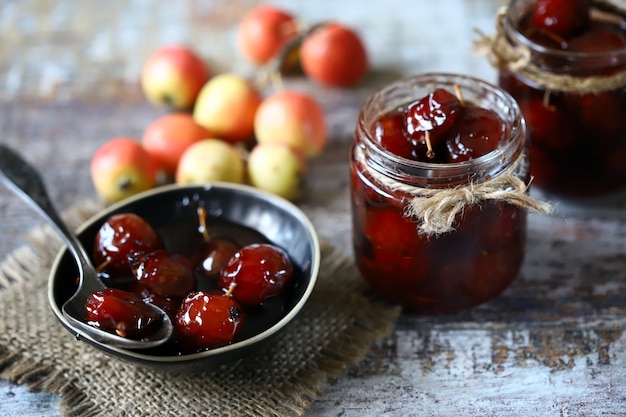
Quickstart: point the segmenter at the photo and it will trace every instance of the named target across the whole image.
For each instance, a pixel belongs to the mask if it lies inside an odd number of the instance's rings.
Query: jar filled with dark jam
[[[626,47],[626,12],[623,1],[618,2],[590,0],[513,0],[497,22],[497,33],[491,56],[499,69],[499,85],[517,99],[527,123],[529,132],[531,169],[534,185],[553,195],[577,199],[604,195],[623,190],[626,186]]]
[[[358,268],[372,288],[393,303],[401,305],[406,312],[421,313],[452,312],[476,306],[499,295],[518,275],[525,255],[527,214],[529,210],[548,212],[550,206],[528,196],[529,165],[526,155],[526,128],[517,104],[512,97],[495,86],[475,78],[452,74],[423,74],[394,82],[372,95],[361,108],[350,157],[353,245]]]

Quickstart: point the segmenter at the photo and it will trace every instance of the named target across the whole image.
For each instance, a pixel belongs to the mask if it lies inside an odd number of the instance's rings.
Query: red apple
[[[245,170],[242,156],[239,153],[231,144],[219,139],[212,138],[199,141],[188,147],[181,157],[178,166],[175,179],[176,183],[183,184],[201,184],[218,181],[242,183],[244,179]]]
[[[186,113],[172,113],[167,115],[160,117],[149,124],[143,134],[142,143],[147,152],[151,154],[157,161],[160,167],[167,176],[172,177],[175,175],[179,160],[186,149],[191,145],[201,140],[213,137],[210,131],[195,122],[192,116]]]
[[[317,101],[307,94],[293,91],[283,91],[266,98],[260,105],[256,113],[254,125],[255,135],[258,143],[278,143],[288,146],[301,153],[306,157],[314,157],[320,154],[326,146],[327,140],[327,128],[324,111]]]
[[[277,56],[283,46],[297,35],[297,25],[296,21],[292,15],[275,6],[267,5],[260,5],[251,10],[244,16],[239,25],[237,35],[237,46],[241,55],[253,63],[260,65],[265,64],[273,58]]]
[[[110,140],[97,149],[92,158],[90,169],[92,181],[97,192],[104,200],[115,202],[155,186],[156,182],[157,164],[150,154],[144,149],[139,141],[128,137],[117,137]]]
[[[357,33],[339,23],[327,23],[313,30],[303,41],[300,51],[300,58],[303,71],[308,77],[321,84],[332,87],[349,87],[354,85],[362,79],[368,70],[369,66],[367,52],[361,39]]]
[[[254,132],[254,117],[261,100],[261,95],[257,90],[246,78],[230,73],[223,73],[216,76],[206,83],[198,96],[193,114],[194,120],[212,132],[216,137],[233,143],[246,141],[252,137]]]
[[[250,184],[257,188],[273,193],[286,199],[293,200],[299,196],[301,189],[302,181],[306,174],[306,159],[296,151],[289,147],[281,144],[273,143],[260,143],[253,148],[248,158],[248,175]]]
[[[169,108],[173,110],[190,110],[193,106],[200,90],[209,78],[210,74],[208,66],[194,50],[181,45],[168,45],[158,49],[149,56],[143,66],[141,76],[141,86],[148,100],[157,106]]]

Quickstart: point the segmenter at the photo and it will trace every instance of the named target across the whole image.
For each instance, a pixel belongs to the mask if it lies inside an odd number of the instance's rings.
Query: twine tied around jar
[[[369,174],[379,182],[393,191],[401,191],[412,196],[404,209],[404,215],[418,220],[418,232],[423,235],[437,235],[454,230],[454,222],[458,214],[462,212],[465,207],[477,204],[483,201],[494,200],[505,202],[536,213],[549,214],[553,211],[552,204],[535,199],[527,194],[528,186],[514,174],[518,167],[527,161],[524,157],[518,159],[514,164],[499,175],[480,183],[471,183],[450,188],[426,188],[413,186],[393,179],[380,173],[364,162],[365,157],[364,152],[360,147],[355,147],[355,159],[364,166]]]
[[[532,62],[531,50],[528,46],[520,44],[514,45],[507,38],[505,33],[504,24],[508,11],[508,6],[502,6],[497,12],[495,22],[495,34],[490,37],[477,29],[474,31],[478,34],[478,38],[474,43],[474,49],[476,54],[487,57],[492,66],[496,68],[505,68],[543,87],[547,90],[582,94],[595,93],[595,94],[626,86],[626,69],[609,75],[585,76],[577,76],[565,74],[557,74],[542,69]],[[621,9],[604,0],[592,0],[591,5],[596,8],[622,16],[626,16],[626,10]]]

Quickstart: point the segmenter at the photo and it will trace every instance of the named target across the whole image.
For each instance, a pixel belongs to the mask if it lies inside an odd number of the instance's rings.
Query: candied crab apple
[[[453,125],[461,109],[461,102],[457,96],[442,88],[439,88],[409,106],[407,110],[406,121],[406,130],[412,140],[416,143],[424,144],[427,148],[426,156],[431,159],[435,158],[436,152],[432,149],[439,147],[445,141],[445,137]]]
[[[199,291],[191,293],[184,299],[176,316],[175,325],[175,330],[178,341],[185,352],[190,353],[198,352],[230,344],[239,333],[244,322],[244,318],[242,310],[238,303],[232,296]]]
[[[105,290],[93,292],[88,298],[85,304],[87,314],[86,319],[89,324],[104,331],[116,334],[121,337],[137,338],[149,333],[162,322],[163,317],[147,304],[141,297],[136,294],[112,288],[106,288]]]
[[[241,247],[238,243],[231,239],[226,237],[216,237],[211,235],[208,230],[206,208],[200,205],[197,210],[199,224],[198,229],[203,239],[200,245],[200,261],[201,269],[207,279],[213,279],[217,280],[222,269]]]
[[[134,257],[139,254],[156,250],[162,247],[161,239],[153,227],[141,217],[133,213],[120,213],[112,216],[101,226],[96,235],[93,253],[93,258],[99,272],[109,274],[130,273],[129,257]]]
[[[409,106],[406,118],[407,122],[407,130],[410,135],[416,132],[431,131],[432,138],[441,136],[449,131],[459,113],[461,107],[461,103],[458,97],[447,90],[442,88],[439,88],[428,94],[413,104]]]
[[[485,155],[496,149],[503,137],[503,125],[501,120],[494,112],[472,105],[468,105],[463,111],[459,121],[447,142],[447,146],[449,154],[449,160],[457,162],[465,161]]]
[[[225,238],[214,238],[207,242],[206,244],[203,258],[201,263],[202,267],[202,270],[207,278],[214,279],[218,279],[222,269],[241,247],[236,243],[229,239]]]
[[[590,0],[538,0],[532,13],[532,24],[537,28],[542,29],[561,38],[566,38],[582,31],[589,22],[590,18]]]
[[[187,258],[179,254],[172,253],[164,249],[159,249],[152,252],[138,254],[130,259],[129,263],[139,284],[143,286],[156,295],[170,297],[184,297],[195,288],[195,282],[193,274],[193,267]]]
[[[374,122],[373,131],[373,135],[383,148],[396,155],[409,159],[415,159],[417,156],[417,143],[413,142],[406,134],[406,119],[403,113],[399,111],[385,114]],[[424,153],[427,151],[424,148]]]
[[[254,306],[260,304],[266,299],[279,295],[291,281],[293,276],[293,266],[286,252],[277,246],[269,244],[252,244],[244,247],[236,253],[222,270],[218,284],[241,303],[247,306]]]

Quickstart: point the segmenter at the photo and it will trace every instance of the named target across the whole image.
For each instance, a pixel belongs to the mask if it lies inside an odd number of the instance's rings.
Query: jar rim
[[[513,16],[513,7],[509,7],[504,18],[504,25],[505,33],[514,40],[528,48],[534,52],[545,55],[550,55],[555,57],[586,60],[608,56],[606,54],[626,55],[626,47],[609,50],[599,51],[577,51],[565,50],[543,45],[533,41],[519,30],[517,24]],[[626,16],[620,16],[621,20],[621,25],[626,25]],[[513,0],[510,6],[515,6],[516,3],[519,3],[523,0]]]
[[[376,170],[390,177],[403,182],[410,183],[416,178],[427,179],[429,183],[419,185],[435,188],[459,183],[480,182],[498,175],[507,169],[520,157],[526,146],[526,124],[516,100],[508,93],[491,83],[473,76],[442,72],[432,72],[413,75],[399,79],[378,90],[365,101],[361,108],[357,125],[357,133],[361,138],[363,143],[362,148],[367,154],[368,163]],[[402,157],[391,152],[381,146],[374,136],[371,128],[375,117],[368,117],[370,112],[375,112],[379,116],[396,108],[398,104],[406,104],[406,101],[399,100],[387,103],[386,98],[404,88],[414,92],[416,87],[431,91],[438,87],[448,87],[452,89],[455,85],[459,86],[470,103],[479,104],[488,100],[497,102],[501,112],[506,113],[506,117],[498,114],[504,124],[503,139],[496,149],[484,155],[467,161],[443,163],[419,161]],[[413,95],[412,100],[420,98]]]

